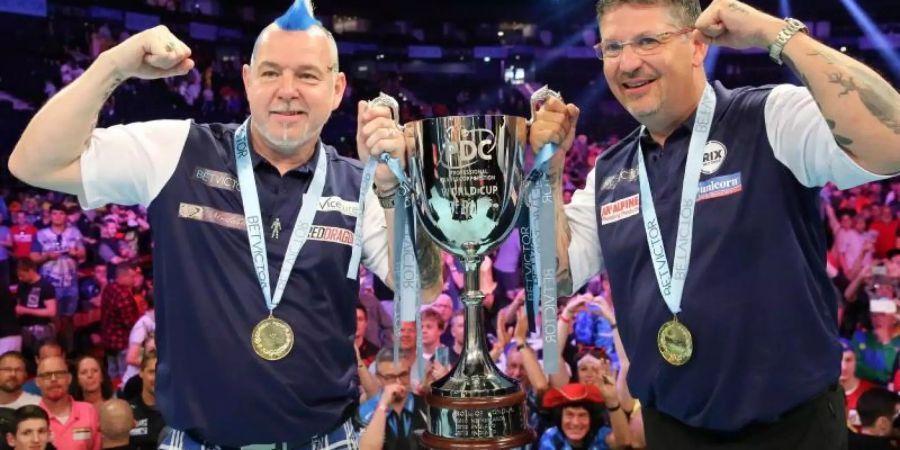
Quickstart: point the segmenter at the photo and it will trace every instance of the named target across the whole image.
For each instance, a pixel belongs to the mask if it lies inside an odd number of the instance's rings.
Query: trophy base
[[[507,395],[476,397],[450,397],[428,393],[425,398],[429,408],[430,424],[429,430],[420,434],[417,438],[423,447],[436,450],[470,449],[475,450],[512,449],[526,446],[534,442],[534,433],[528,429],[524,409],[525,393],[520,391]]]
[[[456,449],[479,450],[494,450],[499,449],[506,450],[520,448],[525,448],[533,443],[534,439],[534,433],[529,430],[518,435],[498,438],[476,439],[459,439],[436,436],[426,431],[418,431],[415,433],[421,447],[433,450],[452,450]]]

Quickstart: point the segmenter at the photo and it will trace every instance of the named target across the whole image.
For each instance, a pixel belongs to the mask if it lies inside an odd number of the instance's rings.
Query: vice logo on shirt
[[[713,178],[700,182],[699,187],[697,201],[701,201],[733,195],[742,191],[741,172],[731,174]]]
[[[639,194],[636,194],[622,199],[607,203],[601,206],[601,225],[607,225],[638,214],[640,210],[640,203]]]
[[[318,207],[318,211],[329,212],[334,211],[339,212],[343,215],[353,217],[357,217],[358,215],[359,207],[358,202],[345,200],[340,197],[334,196],[330,197],[324,197],[319,200]]]

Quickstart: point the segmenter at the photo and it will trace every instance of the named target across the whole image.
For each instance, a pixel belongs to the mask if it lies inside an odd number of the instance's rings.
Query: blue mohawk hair
[[[312,7],[311,0],[295,0],[292,6],[281,16],[274,22],[282,29],[288,31],[303,31],[307,30],[311,27],[317,25],[321,26],[321,22],[315,19],[312,15]]]

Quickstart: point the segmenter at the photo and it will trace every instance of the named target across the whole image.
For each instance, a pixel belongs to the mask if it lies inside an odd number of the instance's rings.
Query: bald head
[[[38,365],[38,374],[46,372],[65,370],[67,370],[66,362],[61,356],[57,356],[49,356],[42,358]]]
[[[129,436],[130,431],[134,426],[134,419],[132,409],[126,401],[119,399],[112,399],[103,403],[99,408],[100,424],[100,429],[104,440],[127,440]]]
[[[331,57],[331,64],[333,72],[339,72],[339,61],[337,44],[331,32],[320,25],[315,25],[306,30],[288,31],[283,29],[275,23],[271,23],[263,29],[256,39],[251,56],[250,67],[254,66],[256,62],[260,47],[268,41],[270,34],[275,33],[306,33],[317,39],[322,39],[324,44],[328,46]]]

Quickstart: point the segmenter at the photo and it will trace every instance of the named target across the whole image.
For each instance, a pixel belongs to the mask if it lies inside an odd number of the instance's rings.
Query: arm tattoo
[[[443,268],[440,250],[425,232],[423,228],[419,228],[417,232],[416,241],[416,249],[422,290],[428,290],[437,286],[442,285]]]
[[[734,11],[739,12],[744,14],[748,14],[748,12],[745,6],[740,3],[736,1],[732,1],[728,3],[728,8]]]
[[[818,55],[825,59],[830,65],[837,66],[839,70],[828,74],[829,83],[836,84],[844,90],[837,95],[844,96],[852,92],[857,92],[860,100],[873,117],[894,133],[900,135],[900,103],[895,89],[884,80],[862,67],[840,64],[833,56],[819,51],[808,54],[812,56]]]
[[[837,124],[833,120],[826,118],[826,122],[834,137],[839,147],[846,153],[852,156],[855,156],[853,152],[848,147],[853,144],[853,140],[849,138],[836,133],[834,130]]]

